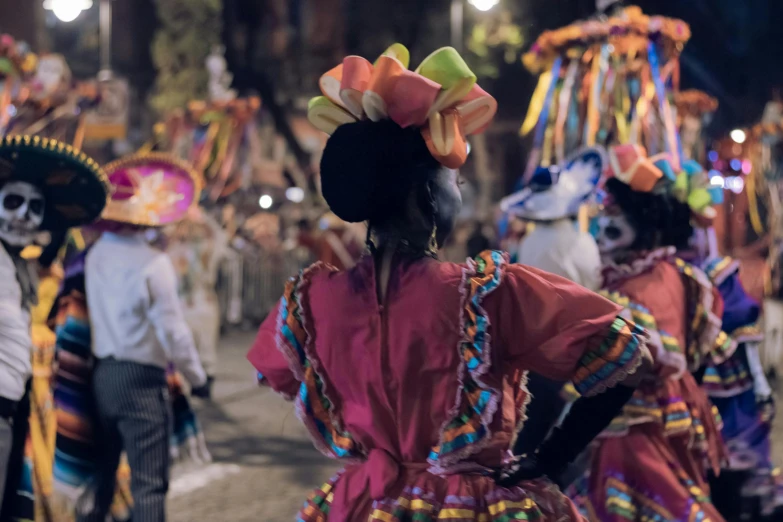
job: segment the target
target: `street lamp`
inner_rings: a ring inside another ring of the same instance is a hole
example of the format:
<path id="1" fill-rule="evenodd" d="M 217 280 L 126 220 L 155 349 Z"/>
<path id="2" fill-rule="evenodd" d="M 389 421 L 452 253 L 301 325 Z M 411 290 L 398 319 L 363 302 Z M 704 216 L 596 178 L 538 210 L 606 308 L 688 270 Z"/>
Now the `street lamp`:
<path id="1" fill-rule="evenodd" d="M 730 132 L 730 136 L 733 141 L 739 144 L 745 143 L 746 139 L 746 133 L 741 129 L 735 129 Z"/>
<path id="2" fill-rule="evenodd" d="M 499 0 L 467 0 L 470 4 L 480 11 L 485 12 L 490 10 L 499 4 Z"/>
<path id="3" fill-rule="evenodd" d="M 464 36 L 463 32 L 464 26 L 464 4 L 465 0 L 452 0 L 450 12 L 451 46 L 461 53 L 464 42 Z M 485 12 L 490 10 L 499 4 L 500 0 L 466 0 L 479 11 Z"/>
<path id="4" fill-rule="evenodd" d="M 45 0 L 43 5 L 46 10 L 51 10 L 60 21 L 68 23 L 74 21 L 82 11 L 89 9 L 92 5 L 92 0 Z"/>

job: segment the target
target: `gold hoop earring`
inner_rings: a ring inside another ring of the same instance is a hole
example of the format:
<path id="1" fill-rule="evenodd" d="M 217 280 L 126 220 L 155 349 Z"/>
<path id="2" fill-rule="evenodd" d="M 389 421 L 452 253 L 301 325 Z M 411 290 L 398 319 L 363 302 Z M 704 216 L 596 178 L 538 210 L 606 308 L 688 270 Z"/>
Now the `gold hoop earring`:
<path id="1" fill-rule="evenodd" d="M 437 232 L 437 225 L 434 225 L 430 238 L 428 246 L 428 252 L 430 255 L 437 256 L 438 249 Z"/>

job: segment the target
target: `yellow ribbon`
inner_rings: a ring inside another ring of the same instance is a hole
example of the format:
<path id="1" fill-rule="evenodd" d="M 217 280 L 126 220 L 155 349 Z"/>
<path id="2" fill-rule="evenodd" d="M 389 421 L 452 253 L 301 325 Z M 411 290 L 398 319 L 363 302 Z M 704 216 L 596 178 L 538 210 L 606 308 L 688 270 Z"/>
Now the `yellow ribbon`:
<path id="1" fill-rule="evenodd" d="M 520 135 L 525 136 L 531 132 L 535 127 L 541 113 L 549 86 L 552 80 L 552 76 L 551 71 L 547 71 L 540 76 L 539 81 L 531 99 L 530 105 L 526 117 L 520 130 Z"/>

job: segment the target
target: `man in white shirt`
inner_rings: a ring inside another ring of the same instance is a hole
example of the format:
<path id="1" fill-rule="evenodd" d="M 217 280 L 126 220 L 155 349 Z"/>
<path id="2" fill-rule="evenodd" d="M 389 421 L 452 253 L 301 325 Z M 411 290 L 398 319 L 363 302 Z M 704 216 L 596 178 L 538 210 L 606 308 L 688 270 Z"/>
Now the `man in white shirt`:
<path id="1" fill-rule="evenodd" d="M 579 230 L 577 220 L 579 208 L 594 191 L 606 164 L 604 150 L 597 148 L 588 148 L 578 152 L 561 166 L 538 167 L 528 187 L 504 199 L 501 203 L 502 210 L 534 223 L 535 228 L 525 236 L 519 248 L 518 262 L 559 275 L 594 291 L 600 289 L 600 254 L 596 243 L 592 236 Z M 528 388 L 534 398 L 528 408 L 528 421 L 517 439 L 514 450 L 516 454 L 530 453 L 537 448 L 558 420 L 566 404 L 560 393 L 564 383 L 550 380 L 531 373 L 529 377 Z"/>
<path id="2" fill-rule="evenodd" d="M 169 483 L 171 416 L 166 375 L 167 366 L 172 362 L 191 384 L 193 395 L 204 397 L 207 393 L 207 377 L 199 359 L 193 337 L 185 320 L 177 292 L 177 277 L 170 257 L 147 242 L 144 230 L 183 218 L 198 196 L 198 183 L 194 174 L 178 160 L 158 155 L 121 160 L 105 168 L 110 181 L 117 189 L 103 214 L 104 224 L 113 232 L 105 232 L 86 255 L 85 282 L 95 364 L 92 383 L 99 428 L 95 501 L 89 513 L 78 513 L 80 522 L 104 522 L 114 494 L 116 472 L 122 451 L 126 453 L 131 473 L 131 492 L 133 499 L 132 520 L 142 522 L 165 522 L 165 506 Z M 131 188 L 135 197 L 120 199 L 117 195 Z"/>

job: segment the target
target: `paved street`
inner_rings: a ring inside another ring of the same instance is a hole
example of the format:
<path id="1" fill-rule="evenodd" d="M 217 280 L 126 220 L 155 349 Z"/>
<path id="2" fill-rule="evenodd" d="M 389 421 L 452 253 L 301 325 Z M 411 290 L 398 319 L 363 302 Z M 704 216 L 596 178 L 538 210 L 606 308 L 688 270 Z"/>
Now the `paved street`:
<path id="1" fill-rule="evenodd" d="M 251 367 L 244 357 L 253 339 L 253 334 L 234 334 L 223 340 L 220 355 L 220 365 L 212 403 L 197 403 L 199 418 L 205 430 L 214 463 L 196 469 L 183 465 L 175 467 L 172 477 L 168 519 L 174 522 L 190 522 L 198 520 L 230 520 L 234 522 L 291 522 L 308 493 L 331 476 L 336 467 L 314 450 L 291 405 L 269 390 L 257 387 Z"/>
<path id="2" fill-rule="evenodd" d="M 232 335 L 222 341 L 220 357 L 221 366 L 212 403 L 198 403 L 199 418 L 206 432 L 209 447 L 214 458 L 213 464 L 196 468 L 179 465 L 173 472 L 168 518 L 173 522 L 192 522 L 198 520 L 216 520 L 238 522 L 293 522 L 295 514 L 309 492 L 331 476 L 336 466 L 314 450 L 295 414 L 293 405 L 284 401 L 269 390 L 255 385 L 253 370 L 244 358 L 253 338 L 253 333 Z M 778 465 L 783 464 L 783 428 L 778 421 L 774 437 Z"/>

